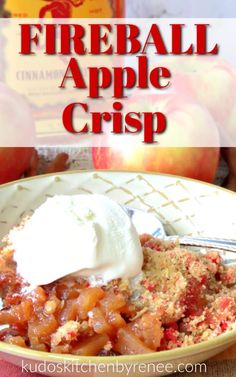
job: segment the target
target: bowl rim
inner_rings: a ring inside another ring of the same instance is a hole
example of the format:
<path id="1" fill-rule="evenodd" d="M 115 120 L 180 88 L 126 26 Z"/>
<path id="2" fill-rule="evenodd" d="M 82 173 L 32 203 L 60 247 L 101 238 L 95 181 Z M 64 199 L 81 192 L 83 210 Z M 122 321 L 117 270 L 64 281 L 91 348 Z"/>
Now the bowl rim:
<path id="1" fill-rule="evenodd" d="M 217 184 L 207 182 L 192 178 L 182 176 L 178 175 L 163 173 L 148 171 L 136 170 L 138 171 L 132 170 L 119 170 L 97 169 L 85 169 L 83 170 L 76 169 L 72 170 L 69 170 L 61 172 L 54 173 L 50 173 L 38 175 L 31 177 L 22 178 L 6 183 L 0 184 L 0 190 L 9 186 L 22 183 L 46 178 L 63 176 L 64 175 L 71 175 L 87 173 L 102 173 L 133 174 L 150 175 L 164 177 L 174 179 L 179 179 L 187 181 L 201 185 L 205 185 L 210 187 L 221 191 L 227 193 L 232 196 L 236 196 L 236 192 L 230 190 L 226 188 L 215 185 Z"/>
<path id="2" fill-rule="evenodd" d="M 102 364 L 114 364 L 118 362 L 121 364 L 136 364 L 152 362 L 159 362 L 174 361 L 181 358 L 181 359 L 189 356 L 195 356 L 202 353 L 219 348 L 225 345 L 230 347 L 236 340 L 236 328 L 235 330 L 231 330 L 227 333 L 218 336 L 213 339 L 207 340 L 197 344 L 169 350 L 143 354 L 131 355 L 109 356 L 78 356 L 70 354 L 61 354 L 39 351 L 21 347 L 19 346 L 13 345 L 0 341 L 0 353 L 3 353 L 27 359 L 48 362 L 57 362 L 61 363 L 65 362 L 85 364 L 89 364 L 90 363 L 95 365 Z"/>
<path id="3" fill-rule="evenodd" d="M 0 341 L 0 352 L 2 353 L 33 360 L 49 362 L 56 362 L 87 363 L 91 363 L 95 365 L 101 364 L 113 364 L 119 362 L 124 364 L 129 363 L 136 363 L 173 361 L 177 359 L 192 355 L 196 355 L 205 351 L 214 350 L 214 349 L 224 345 L 230 345 L 236 342 L 236 329 L 233 329 L 212 339 L 204 341 L 200 343 L 180 348 L 164 351 L 133 355 L 109 356 L 79 356 L 68 354 L 59 354 L 34 350 L 10 344 Z M 154 172 L 140 171 L 114 170 L 101 169 L 97 170 L 93 169 L 83 170 L 76 169 L 63 172 L 45 174 L 16 180 L 0 185 L 0 190 L 14 185 L 21 184 L 25 182 L 36 181 L 40 179 L 46 179 L 52 177 L 57 177 L 65 175 L 72 175 L 88 173 L 99 173 L 132 174 L 151 175 L 163 177 L 168 177 L 172 179 L 179 179 L 189 181 L 201 185 L 205 185 L 223 192 L 233 197 L 236 197 L 236 193 L 227 189 L 215 185 L 211 183 L 205 182 L 199 180 L 181 176 Z"/>

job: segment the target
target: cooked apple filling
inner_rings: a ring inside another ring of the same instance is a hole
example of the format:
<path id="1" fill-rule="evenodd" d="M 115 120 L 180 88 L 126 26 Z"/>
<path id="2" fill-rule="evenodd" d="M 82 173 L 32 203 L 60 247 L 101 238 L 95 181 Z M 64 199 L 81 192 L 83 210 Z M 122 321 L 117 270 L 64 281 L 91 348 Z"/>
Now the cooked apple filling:
<path id="1" fill-rule="evenodd" d="M 3 305 L 0 315 L 0 324 L 5 326 L 0 332 L 0 339 L 4 342 L 40 351 L 87 356 L 137 354 L 162 351 L 194 344 L 213 338 L 235 327 L 236 307 L 236 267 L 225 267 L 218 252 L 212 251 L 206 254 L 195 253 L 172 243 L 164 242 L 147 235 L 140 236 L 144 257 L 142 273 L 132 281 L 124 280 L 113 280 L 108 285 L 100 287 L 91 287 L 86 279 L 71 277 L 66 277 L 48 285 L 33 288 L 16 273 L 16 265 L 14 261 L 14 251 L 10 247 L 2 248 L 0 258 L 0 289 Z"/>

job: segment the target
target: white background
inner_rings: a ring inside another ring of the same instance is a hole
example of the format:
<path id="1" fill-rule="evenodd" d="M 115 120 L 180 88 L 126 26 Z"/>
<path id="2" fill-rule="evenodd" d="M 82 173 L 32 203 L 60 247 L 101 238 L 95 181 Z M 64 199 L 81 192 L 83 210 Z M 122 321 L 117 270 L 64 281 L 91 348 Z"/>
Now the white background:
<path id="1" fill-rule="evenodd" d="M 127 17 L 172 17 L 236 17 L 236 0 L 168 0 L 126 0 L 127 10 Z"/>

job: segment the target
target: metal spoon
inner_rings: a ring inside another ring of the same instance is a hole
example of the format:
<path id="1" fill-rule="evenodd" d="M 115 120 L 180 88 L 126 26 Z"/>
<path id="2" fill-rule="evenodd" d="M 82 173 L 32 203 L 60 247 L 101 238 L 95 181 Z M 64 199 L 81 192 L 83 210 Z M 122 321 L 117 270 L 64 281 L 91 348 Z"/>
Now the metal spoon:
<path id="1" fill-rule="evenodd" d="M 124 208 L 132 220 L 133 223 L 139 234 L 147 233 L 152 235 L 156 237 L 171 241 L 179 241 L 180 246 L 181 245 L 205 248 L 211 248 L 228 251 L 236 252 L 236 240 L 205 237 L 185 236 L 167 236 L 167 235 L 161 222 L 152 214 L 136 209 L 129 207 L 124 207 Z M 235 259 L 233 263 L 236 263 Z"/>

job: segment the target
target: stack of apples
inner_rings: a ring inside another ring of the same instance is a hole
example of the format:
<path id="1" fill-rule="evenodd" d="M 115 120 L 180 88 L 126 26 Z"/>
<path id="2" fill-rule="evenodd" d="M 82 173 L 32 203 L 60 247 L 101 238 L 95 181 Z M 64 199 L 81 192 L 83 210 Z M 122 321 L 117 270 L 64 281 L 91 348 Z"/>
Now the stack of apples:
<path id="1" fill-rule="evenodd" d="M 162 63 L 173 72 L 172 79 L 171 102 L 177 104 L 175 109 L 167 107 L 165 113 L 168 119 L 173 122 L 179 128 L 179 134 L 183 134 L 188 145 L 194 145 L 193 140 L 198 137 L 201 130 L 205 130 L 207 124 L 208 138 L 217 140 L 222 133 L 226 138 L 233 140 L 236 138 L 236 129 L 235 125 L 236 113 L 236 72 L 230 65 L 214 57 L 214 61 L 203 57 L 195 61 L 188 58 L 181 60 L 173 58 Z M 107 147 L 99 146 L 92 148 L 93 161 L 95 169 L 102 169 L 158 172 L 188 177 L 213 183 L 217 171 L 220 154 L 220 147 L 172 147 L 142 146 L 140 141 L 140 145 L 126 148 L 124 142 L 122 147 L 116 145 Z M 19 95 L 0 84 L 0 137 L 4 136 L 6 128 L 21 128 L 23 137 L 32 137 L 33 122 L 30 110 Z M 24 147 L 0 148 L 0 184 L 20 178 L 28 168 L 34 152 L 34 148 Z M 166 98 L 153 94 L 147 97 L 138 96 L 130 101 L 146 103 L 154 113 L 158 107 L 165 107 Z M 15 111 L 9 111 L 9 120 L 4 115 L 1 109 L 7 106 Z M 236 157 L 231 150 L 229 162 L 236 161 Z M 196 105 L 199 109 L 196 113 Z"/>
<path id="2" fill-rule="evenodd" d="M 166 115 L 169 121 L 174 118 L 179 120 L 178 128 L 185 138 L 189 138 L 189 145 L 194 145 L 193 138 L 197 138 L 206 124 L 209 131 L 209 138 L 216 138 L 223 133 L 229 138 L 234 136 L 235 129 L 234 122 L 236 111 L 236 77 L 234 69 L 228 64 L 214 57 L 214 61 L 205 57 L 194 59 L 187 57 L 182 59 L 174 58 L 163 61 L 162 65 L 170 69 L 172 73 L 172 82 L 171 99 L 179 104 L 174 114 L 168 114 L 168 108 Z M 100 147 L 96 145 L 93 149 L 93 160 L 95 168 L 102 169 L 144 171 L 158 172 L 183 176 L 213 183 L 217 171 L 220 154 L 220 147 L 154 147 L 134 147 L 124 154 L 124 149 L 117 146 Z M 152 103 L 153 111 L 162 104 L 162 96 L 155 95 L 141 98 L 141 102 L 146 100 Z M 201 111 L 196 114 L 191 105 L 193 102 L 201 107 Z M 209 115 L 214 126 L 209 127 Z"/>

